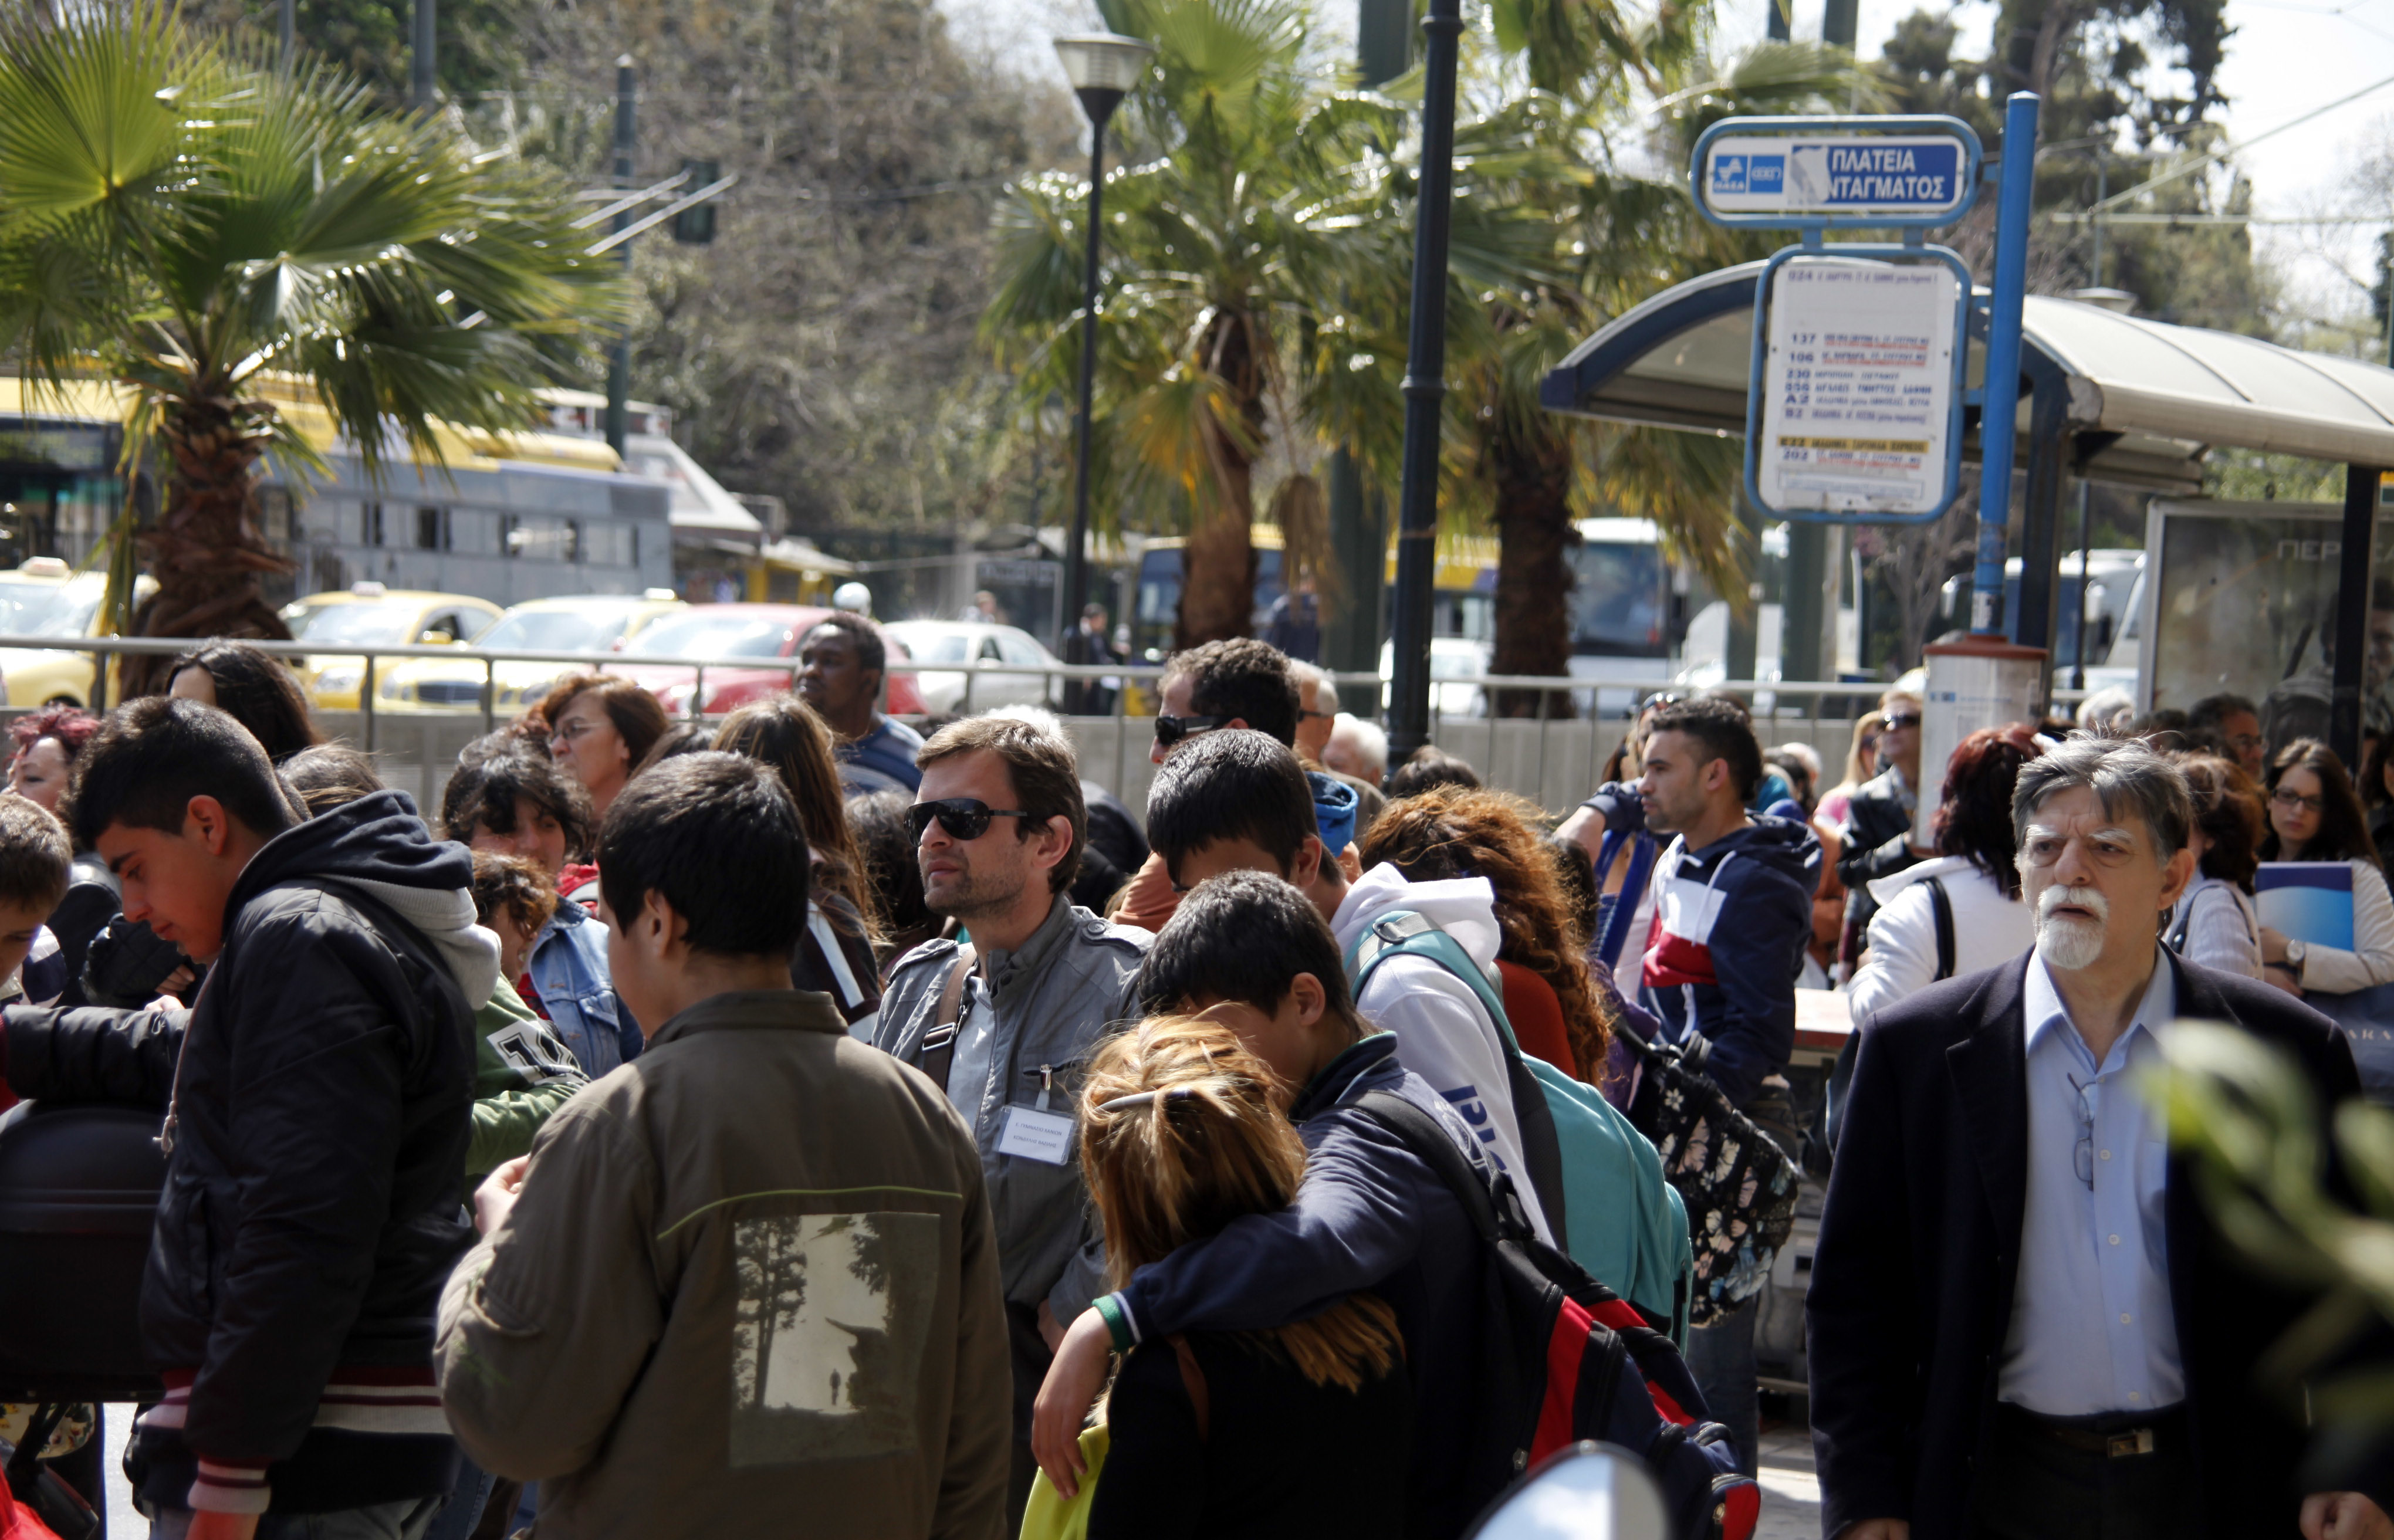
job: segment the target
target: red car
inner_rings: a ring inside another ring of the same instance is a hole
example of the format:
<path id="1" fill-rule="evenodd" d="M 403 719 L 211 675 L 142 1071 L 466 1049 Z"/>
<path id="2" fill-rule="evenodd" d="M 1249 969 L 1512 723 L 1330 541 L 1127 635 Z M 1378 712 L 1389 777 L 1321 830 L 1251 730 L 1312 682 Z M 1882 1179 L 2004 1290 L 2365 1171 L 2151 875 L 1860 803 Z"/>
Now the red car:
<path id="1" fill-rule="evenodd" d="M 625 663 L 608 671 L 628 677 L 656 695 L 671 717 L 688 716 L 698 670 L 682 665 L 641 665 L 639 658 L 677 656 L 756 658 L 759 667 L 712 666 L 704 670 L 705 697 L 700 708 L 704 715 L 720 715 L 752 701 L 790 688 L 795 678 L 796 653 L 806 634 L 833 612 L 815 606 L 745 602 L 696 605 L 651 623 L 623 647 Z M 897 715 L 920 715 L 925 709 L 910 674 L 888 675 L 887 710 Z M 906 655 L 894 643 L 890 650 L 893 659 Z"/>

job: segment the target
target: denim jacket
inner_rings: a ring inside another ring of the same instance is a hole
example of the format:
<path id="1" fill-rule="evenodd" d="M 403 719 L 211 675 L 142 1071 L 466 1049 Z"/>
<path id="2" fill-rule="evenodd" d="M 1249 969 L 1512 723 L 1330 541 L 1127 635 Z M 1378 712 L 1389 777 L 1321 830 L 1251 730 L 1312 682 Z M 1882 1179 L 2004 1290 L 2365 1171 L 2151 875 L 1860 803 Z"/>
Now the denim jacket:
<path id="1" fill-rule="evenodd" d="M 612 988 L 605 927 L 572 902 L 559 902 L 553 916 L 537 936 L 526 963 L 526 972 L 557 1035 L 564 1041 L 586 1074 L 594 1081 L 638 1054 L 644 1042 L 638 1028 Z"/>
<path id="2" fill-rule="evenodd" d="M 1151 937 L 1148 932 L 1110 924 L 1058 894 L 1047 918 L 1019 950 L 986 954 L 964 994 L 963 1013 L 995 1010 L 995 1035 L 988 1092 L 971 1123 L 985 1169 L 1007 1301 L 1032 1309 L 1046 1298 L 1059 1323 L 1069 1323 L 1102 1290 L 1103 1255 L 1088 1208 L 1076 1144 L 1060 1163 L 1003 1153 L 997 1148 L 1012 1106 L 1072 1114 L 1086 1061 L 1100 1038 L 1136 1012 L 1132 987 Z M 954 942 L 937 939 L 911 951 L 893 969 L 873 1033 L 875 1045 L 916 1067 L 956 952 Z"/>

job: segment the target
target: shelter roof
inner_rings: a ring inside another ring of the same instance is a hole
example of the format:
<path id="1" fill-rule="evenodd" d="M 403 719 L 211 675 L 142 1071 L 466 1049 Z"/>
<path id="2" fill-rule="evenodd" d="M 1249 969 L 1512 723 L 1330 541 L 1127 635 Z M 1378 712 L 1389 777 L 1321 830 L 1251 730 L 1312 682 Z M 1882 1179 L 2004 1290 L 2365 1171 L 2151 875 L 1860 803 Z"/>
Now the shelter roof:
<path id="1" fill-rule="evenodd" d="M 2252 449 L 2348 463 L 2394 467 L 2394 370 L 2364 362 L 2295 350 L 2236 334 L 2154 322 L 2066 298 L 2030 296 L 2023 316 L 2024 369 L 2059 372 L 2086 477 L 2176 493 L 2200 490 L 2203 459 L 2214 446 Z M 1587 338 L 1545 378 L 1541 398 L 1550 409 L 1611 420 L 1741 436 L 1744 431 L 1755 289 L 1764 263 L 1752 262 L 1704 275 L 1653 296 Z M 1973 388 L 1982 379 L 1982 341 L 1972 338 L 1967 370 Z M 2019 454 L 2026 454 L 2031 398 L 2024 389 L 2019 405 Z M 1965 442 L 1965 459 L 1977 461 L 1975 428 Z"/>

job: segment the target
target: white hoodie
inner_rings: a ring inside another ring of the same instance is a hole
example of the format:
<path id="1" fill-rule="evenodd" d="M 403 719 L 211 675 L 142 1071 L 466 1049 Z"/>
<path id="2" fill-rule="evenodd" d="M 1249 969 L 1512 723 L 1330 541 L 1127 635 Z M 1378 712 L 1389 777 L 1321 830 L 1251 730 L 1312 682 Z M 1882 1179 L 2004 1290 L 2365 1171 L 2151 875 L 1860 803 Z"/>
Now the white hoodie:
<path id="1" fill-rule="evenodd" d="M 1540 1237 L 1551 1241 L 1551 1231 L 1528 1178 L 1501 1033 L 1472 987 L 1427 957 L 1400 954 L 1375 968 L 1356 1004 L 1366 1020 L 1397 1036 L 1399 1061 L 1435 1088 L 1477 1132 L 1487 1150 L 1510 1175 L 1523 1207 Z M 1380 916 L 1398 910 L 1417 913 L 1454 938 L 1502 994 L 1495 961 L 1501 941 L 1491 884 L 1479 877 L 1412 883 L 1391 863 L 1367 871 L 1350 888 L 1330 923 L 1343 956 Z"/>

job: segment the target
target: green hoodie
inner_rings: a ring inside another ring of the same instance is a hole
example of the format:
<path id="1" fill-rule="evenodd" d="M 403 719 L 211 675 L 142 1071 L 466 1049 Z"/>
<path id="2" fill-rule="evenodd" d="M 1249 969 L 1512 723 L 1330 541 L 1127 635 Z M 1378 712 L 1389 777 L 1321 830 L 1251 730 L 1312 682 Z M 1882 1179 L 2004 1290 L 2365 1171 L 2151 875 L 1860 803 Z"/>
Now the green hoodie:
<path id="1" fill-rule="evenodd" d="M 500 979 L 487 1003 L 475 1015 L 477 1066 L 470 1139 L 465 1175 L 469 1188 L 501 1164 L 529 1152 L 540 1126 L 588 1083 L 562 1041 L 526 1006 L 507 980 Z"/>

